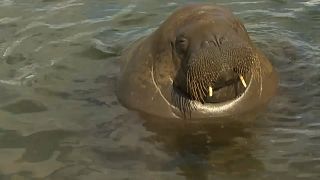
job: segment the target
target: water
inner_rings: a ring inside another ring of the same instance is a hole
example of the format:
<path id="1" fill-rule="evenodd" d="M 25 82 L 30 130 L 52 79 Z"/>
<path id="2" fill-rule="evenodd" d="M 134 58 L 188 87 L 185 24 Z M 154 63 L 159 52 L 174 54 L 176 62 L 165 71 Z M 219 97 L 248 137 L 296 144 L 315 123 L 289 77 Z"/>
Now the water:
<path id="1" fill-rule="evenodd" d="M 153 31 L 175 8 L 187 3 L 187 0 L 166 1 L 146 0 L 89 0 L 0 0 L 0 175 L 0 179 L 96 179 L 273 179 L 320 179 L 320 59 L 320 0 L 302 1 L 294 0 L 236 1 L 218 0 L 213 2 L 230 7 L 238 17 L 242 19 L 253 40 L 270 58 L 280 75 L 280 85 L 279 92 L 270 105 L 268 111 L 260 116 L 254 124 L 241 127 L 237 125 L 224 126 L 198 124 L 194 125 L 169 122 L 157 123 L 150 120 L 146 121 L 134 112 L 129 111 L 119 105 L 114 94 L 115 79 L 119 69 L 118 61 L 120 52 L 130 42 Z"/>

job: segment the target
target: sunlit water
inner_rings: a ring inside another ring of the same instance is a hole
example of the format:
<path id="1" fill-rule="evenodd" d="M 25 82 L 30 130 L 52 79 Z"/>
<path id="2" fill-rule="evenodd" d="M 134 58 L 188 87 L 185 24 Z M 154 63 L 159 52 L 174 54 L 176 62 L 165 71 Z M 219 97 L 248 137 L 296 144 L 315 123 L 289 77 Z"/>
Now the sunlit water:
<path id="1" fill-rule="evenodd" d="M 267 112 L 263 114 L 250 126 L 233 126 L 227 127 L 214 125 L 170 123 L 154 124 L 127 110 L 118 103 L 114 93 L 115 78 L 119 70 L 118 60 L 121 50 L 134 40 L 151 32 L 176 8 L 189 2 L 186 0 L 166 1 L 142 0 L 0 0 L 0 179 L 95 179 L 229 179 L 320 179 L 320 12 L 320 0 L 305 1 L 293 0 L 235 1 L 213 1 L 229 7 L 241 18 L 254 41 L 268 56 L 280 74 L 280 86 L 278 95 L 272 101 Z"/>

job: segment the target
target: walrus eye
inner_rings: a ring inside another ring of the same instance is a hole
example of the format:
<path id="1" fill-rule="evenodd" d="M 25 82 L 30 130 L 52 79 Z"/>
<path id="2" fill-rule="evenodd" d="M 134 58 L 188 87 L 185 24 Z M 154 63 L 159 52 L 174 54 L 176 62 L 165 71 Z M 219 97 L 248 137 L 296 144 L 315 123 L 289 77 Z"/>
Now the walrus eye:
<path id="1" fill-rule="evenodd" d="M 182 37 L 178 38 L 177 39 L 175 45 L 177 50 L 181 53 L 187 52 L 186 51 L 188 47 L 188 40 L 186 38 Z"/>

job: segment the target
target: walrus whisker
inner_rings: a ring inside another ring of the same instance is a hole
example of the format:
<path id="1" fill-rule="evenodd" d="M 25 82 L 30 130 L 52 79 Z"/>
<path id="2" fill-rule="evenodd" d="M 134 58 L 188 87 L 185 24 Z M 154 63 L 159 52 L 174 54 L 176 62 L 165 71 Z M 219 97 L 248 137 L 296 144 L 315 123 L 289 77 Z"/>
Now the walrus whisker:
<path id="1" fill-rule="evenodd" d="M 181 92 L 177 89 L 174 90 L 176 91 L 172 91 L 172 96 L 171 94 L 173 101 L 174 105 L 179 109 L 182 114 L 184 118 L 184 119 L 191 118 L 191 111 L 195 110 L 194 109 L 194 107 L 191 102 L 191 101 L 183 96 L 180 95 Z"/>
<path id="2" fill-rule="evenodd" d="M 203 81 L 202 80 L 200 88 L 201 92 L 201 97 L 200 95 L 201 99 L 201 101 L 203 104 L 205 100 L 204 96 L 205 97 L 207 93 L 205 92 L 205 88 L 206 89 Z"/>
<path id="3" fill-rule="evenodd" d="M 199 90 L 199 88 L 197 84 L 195 83 L 193 83 L 194 91 L 193 98 L 197 100 L 200 99 Z"/>
<path id="4" fill-rule="evenodd" d="M 182 105 L 184 105 L 183 100 L 184 99 L 179 97 L 178 100 L 178 104 L 180 108 L 181 109 L 182 109 L 184 115 L 186 111 L 185 106 Z"/>
<path id="5" fill-rule="evenodd" d="M 198 82 L 194 79 L 200 79 L 201 75 L 200 76 L 199 71 L 191 69 L 190 71 L 191 77 L 190 76 L 191 81 L 191 85 L 188 87 L 192 90 L 191 93 L 192 91 L 192 96 L 197 100 L 201 99 L 201 95 L 202 97 L 200 90 L 201 92 L 201 87 L 200 89 Z"/>
<path id="6" fill-rule="evenodd" d="M 260 82 L 260 88 L 258 89 L 260 89 L 259 93 L 259 97 L 261 97 L 262 89 L 262 74 L 261 70 L 262 72 L 259 60 L 258 62 L 259 66 L 258 64 L 259 77 L 258 75 Z"/>
<path id="7" fill-rule="evenodd" d="M 193 99 L 198 99 L 198 91 L 197 86 L 193 84 L 192 87 L 193 87 L 192 90 L 192 94 L 191 94 Z"/>
<path id="8" fill-rule="evenodd" d="M 204 101 L 203 94 L 204 94 L 202 90 L 202 86 L 200 82 L 197 86 L 197 91 L 198 89 L 197 93 L 198 91 L 198 96 L 196 100 L 198 100 L 203 103 Z"/>

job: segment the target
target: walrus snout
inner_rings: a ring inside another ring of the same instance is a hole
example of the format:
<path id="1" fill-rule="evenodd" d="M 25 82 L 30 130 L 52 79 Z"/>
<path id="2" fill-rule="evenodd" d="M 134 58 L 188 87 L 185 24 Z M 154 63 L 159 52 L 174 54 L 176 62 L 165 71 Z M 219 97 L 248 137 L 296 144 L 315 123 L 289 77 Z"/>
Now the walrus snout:
<path id="1" fill-rule="evenodd" d="M 198 101 L 202 103 L 208 103 L 221 102 L 233 99 L 243 93 L 249 82 L 251 69 L 252 69 L 255 62 L 254 54 L 251 47 L 247 44 L 244 43 L 234 42 L 227 38 L 220 38 L 220 40 L 216 39 L 212 41 L 206 40 L 201 44 L 205 44 L 199 49 L 197 49 L 194 53 L 192 48 L 184 49 L 190 52 L 184 52 L 190 56 L 180 56 L 187 58 L 182 60 L 183 62 L 187 62 L 182 72 L 186 73 L 177 78 L 175 83 L 185 95 L 192 100 Z M 188 40 L 183 40 L 183 46 L 186 46 Z M 181 77 L 185 78 L 187 80 L 181 81 Z"/>

